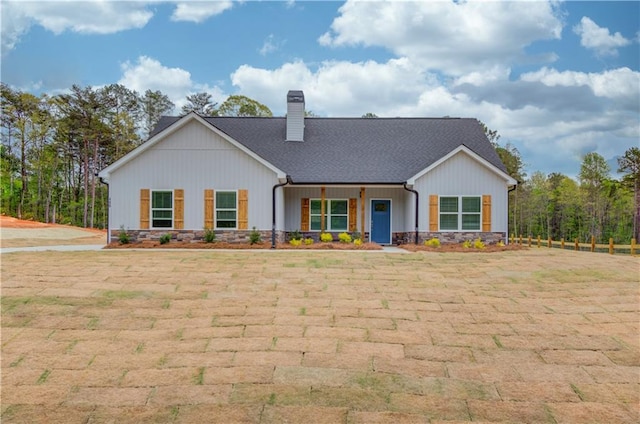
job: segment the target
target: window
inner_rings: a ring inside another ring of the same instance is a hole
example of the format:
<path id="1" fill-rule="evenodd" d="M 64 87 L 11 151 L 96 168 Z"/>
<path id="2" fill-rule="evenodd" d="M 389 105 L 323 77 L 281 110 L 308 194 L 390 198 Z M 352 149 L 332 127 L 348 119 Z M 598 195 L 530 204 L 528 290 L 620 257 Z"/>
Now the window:
<path id="1" fill-rule="evenodd" d="M 151 213 L 152 219 L 152 228 L 173 228 L 173 191 L 152 191 Z"/>
<path id="2" fill-rule="evenodd" d="M 440 209 L 440 231 L 448 230 L 453 231 L 463 230 L 464 231 L 479 231 L 481 228 L 481 198 L 478 196 L 457 196 L 453 197 L 440 197 L 439 205 Z"/>
<path id="3" fill-rule="evenodd" d="M 348 231 L 348 200 L 329 199 L 331 200 L 325 200 L 325 231 Z M 321 231 L 321 199 L 312 199 L 310 202 L 310 230 L 315 231 Z"/>
<path id="4" fill-rule="evenodd" d="M 237 228 L 237 191 L 215 191 L 215 218 L 216 222 L 215 224 L 216 228 Z"/>

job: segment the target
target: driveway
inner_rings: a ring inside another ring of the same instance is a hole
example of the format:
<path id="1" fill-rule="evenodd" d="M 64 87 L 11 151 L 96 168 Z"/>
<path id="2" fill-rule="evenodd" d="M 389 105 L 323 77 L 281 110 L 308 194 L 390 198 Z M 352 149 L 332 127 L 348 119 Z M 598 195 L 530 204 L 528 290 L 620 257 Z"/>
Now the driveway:
<path id="1" fill-rule="evenodd" d="M 639 258 L 533 248 L 521 251 L 496 253 L 417 253 L 401 255 L 383 252 L 211 251 L 158 251 L 18 252 L 2 254 L 2 422 L 86 423 L 91 422 L 349 423 L 524 422 L 573 423 L 636 423 L 640 421 Z"/>

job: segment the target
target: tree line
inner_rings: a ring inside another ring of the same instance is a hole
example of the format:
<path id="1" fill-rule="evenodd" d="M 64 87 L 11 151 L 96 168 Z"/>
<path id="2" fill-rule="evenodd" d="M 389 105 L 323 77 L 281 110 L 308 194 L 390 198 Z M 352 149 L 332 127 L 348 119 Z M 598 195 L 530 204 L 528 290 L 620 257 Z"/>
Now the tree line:
<path id="1" fill-rule="evenodd" d="M 44 94 L 39 96 L 13 89 L 2 82 L 0 86 L 1 115 L 0 176 L 0 213 L 45 222 L 55 222 L 87 227 L 105 228 L 107 222 L 108 196 L 107 188 L 98 181 L 97 172 L 143 143 L 162 115 L 173 113 L 175 106 L 163 92 L 148 90 L 141 94 L 116 83 L 100 88 L 72 86 L 68 93 L 52 96 Z M 618 161 L 618 171 L 625 174 L 621 179 L 612 178 L 611 170 L 603 157 L 596 153 L 584 155 L 577 181 L 561 173 L 544 174 L 538 171 L 527 177 L 524 163 L 517 149 L 509 143 L 499 144 L 500 135 L 483 124 L 485 132 L 512 177 L 519 181 L 518 186 L 509 192 L 509 233 L 517 235 L 551 237 L 557 239 L 589 241 L 592 235 L 602 243 L 613 237 L 616 243 L 626 243 L 633 237 L 640 240 L 640 193 L 640 148 L 628 149 Z M 246 96 L 232 95 L 218 106 L 207 92 L 188 95 L 180 113 L 186 114 L 192 111 L 209 116 L 273 116 L 268 107 Z M 368 113 L 362 117 L 376 118 L 376 114 Z M 309 111 L 307 116 L 316 116 Z"/>
<path id="2" fill-rule="evenodd" d="M 108 203 L 108 189 L 98 181 L 97 173 L 145 141 L 162 115 L 171 114 L 176 106 L 162 91 L 148 90 L 141 94 L 116 83 L 100 88 L 72 86 L 68 93 L 52 96 L 45 94 L 38 96 L 12 88 L 2 82 L 0 86 L 1 116 L 0 174 L 0 213 L 43 222 L 62 223 L 85 227 L 105 228 L 107 223 Z M 221 116 L 272 116 L 271 112 L 265 105 L 244 96 L 232 95 L 221 104 L 213 103 L 209 93 L 197 93 L 187 97 L 181 112 L 185 114 L 194 111 L 202 115 Z"/>
<path id="3" fill-rule="evenodd" d="M 531 176 L 526 176 L 522 159 L 517 149 L 509 143 L 503 146 L 498 143 L 499 135 L 485 127 L 485 131 L 506 167 L 509 174 L 520 183 L 509 192 L 509 234 L 515 236 L 551 238 L 555 240 L 577 240 L 588 243 L 593 235 L 598 243 L 606 243 L 612 237 L 617 244 L 628 244 L 632 238 L 640 241 L 640 148 L 633 147 L 624 152 L 623 156 L 618 157 L 616 171 L 623 174 L 621 179 L 612 178 L 610 167 L 602 156 L 595 152 L 584 155 L 576 180 L 558 172 L 546 175 L 540 171 L 533 172 Z"/>

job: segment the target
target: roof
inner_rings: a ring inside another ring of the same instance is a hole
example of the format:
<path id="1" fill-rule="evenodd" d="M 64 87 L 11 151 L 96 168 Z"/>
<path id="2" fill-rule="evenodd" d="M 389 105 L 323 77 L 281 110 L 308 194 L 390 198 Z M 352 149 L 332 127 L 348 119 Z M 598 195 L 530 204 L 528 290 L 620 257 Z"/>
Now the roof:
<path id="1" fill-rule="evenodd" d="M 206 121 L 276 167 L 290 175 L 294 183 L 397 184 L 405 182 L 461 146 L 465 147 L 501 172 L 506 174 L 506 169 L 485 134 L 479 122 L 471 118 L 323 118 L 305 117 L 304 142 L 285 141 L 286 131 L 286 117 L 201 117 Z M 149 138 L 157 135 L 182 118 L 163 116 Z"/>

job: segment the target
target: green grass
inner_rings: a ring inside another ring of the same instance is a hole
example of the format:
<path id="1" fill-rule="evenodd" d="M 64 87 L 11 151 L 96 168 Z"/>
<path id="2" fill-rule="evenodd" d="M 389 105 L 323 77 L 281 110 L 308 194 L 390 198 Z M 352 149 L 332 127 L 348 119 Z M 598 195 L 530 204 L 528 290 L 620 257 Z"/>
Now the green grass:
<path id="1" fill-rule="evenodd" d="M 148 298 L 152 296 L 152 294 L 148 292 L 142 291 L 137 291 L 115 290 L 108 290 L 100 293 L 101 296 L 108 299 L 127 299 L 144 298 Z"/>
<path id="2" fill-rule="evenodd" d="M 36 383 L 36 384 L 40 385 L 45 383 L 51 373 L 51 370 L 47 369 L 45 369 L 38 379 Z"/>
<path id="3" fill-rule="evenodd" d="M 204 377 L 205 367 L 200 367 L 198 371 L 198 373 L 194 378 L 194 384 L 199 385 L 203 385 L 204 383 Z"/>

